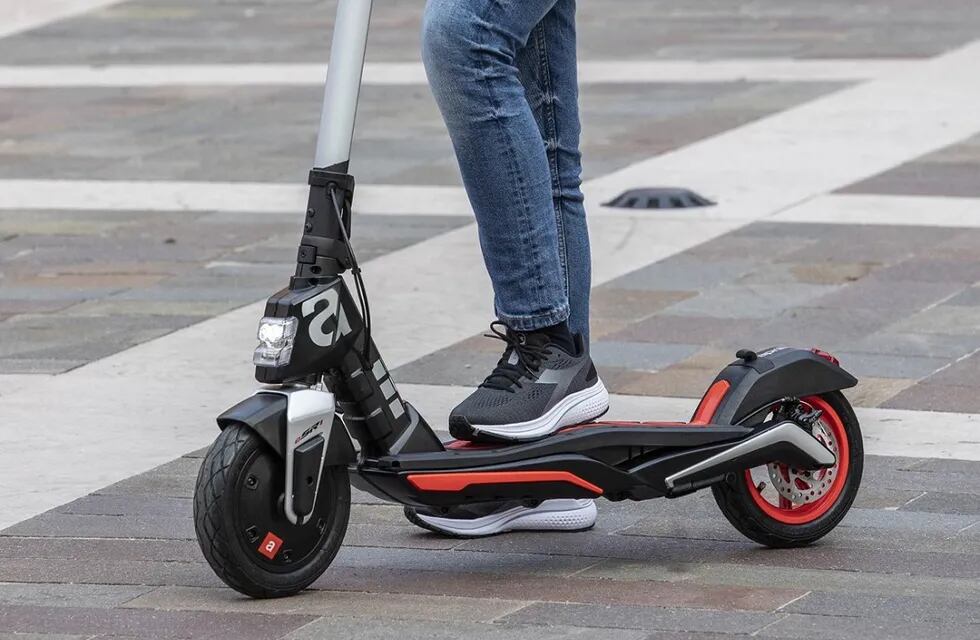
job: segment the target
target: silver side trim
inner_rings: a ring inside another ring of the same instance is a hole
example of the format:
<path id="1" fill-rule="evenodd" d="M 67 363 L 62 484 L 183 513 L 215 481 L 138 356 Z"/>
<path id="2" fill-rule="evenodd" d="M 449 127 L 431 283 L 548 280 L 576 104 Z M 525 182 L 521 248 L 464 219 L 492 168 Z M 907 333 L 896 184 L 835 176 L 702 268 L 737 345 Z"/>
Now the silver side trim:
<path id="1" fill-rule="evenodd" d="M 675 484 L 685 478 L 729 461 L 751 452 L 782 443 L 790 443 L 824 466 L 830 466 L 836 463 L 836 457 L 831 451 L 793 422 L 786 421 L 759 433 L 751 438 L 713 456 L 667 477 L 665 483 L 668 488 L 673 488 Z"/>
<path id="2" fill-rule="evenodd" d="M 255 393 L 260 394 L 277 394 L 287 397 L 287 419 L 285 443 L 285 492 L 284 510 L 287 518 L 292 524 L 303 525 L 312 514 L 302 517 L 295 513 L 293 502 L 293 472 L 294 452 L 297 447 L 318 435 L 327 434 L 332 426 L 335 413 L 335 396 L 330 392 L 298 386 L 292 387 L 284 387 L 275 388 L 262 388 Z M 314 507 L 317 499 L 327 449 L 324 445 L 316 482 L 314 496 Z"/>

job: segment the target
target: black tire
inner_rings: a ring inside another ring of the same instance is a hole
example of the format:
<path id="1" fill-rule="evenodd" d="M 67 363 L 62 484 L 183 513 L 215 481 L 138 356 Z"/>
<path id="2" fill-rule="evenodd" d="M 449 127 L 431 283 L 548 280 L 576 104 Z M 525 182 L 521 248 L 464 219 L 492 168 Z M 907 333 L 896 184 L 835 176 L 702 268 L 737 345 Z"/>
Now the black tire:
<path id="1" fill-rule="evenodd" d="M 273 598 L 294 595 L 309 586 L 326 570 L 338 552 L 346 532 L 350 508 L 350 485 L 346 467 L 329 467 L 324 470 L 313 516 L 307 525 L 296 526 L 288 521 L 282 508 L 285 479 L 282 459 L 246 425 L 234 424 L 225 428 L 210 448 L 202 463 L 195 488 L 194 515 L 196 533 L 203 554 L 217 575 L 230 587 L 243 594 L 256 598 Z M 258 550 L 270 540 L 269 534 L 282 539 L 274 545 L 276 554 L 269 559 Z"/>
<path id="2" fill-rule="evenodd" d="M 830 506 L 813 520 L 802 524 L 788 524 L 773 518 L 757 505 L 750 491 L 749 482 L 743 473 L 729 475 L 726 480 L 712 487 L 715 499 L 723 514 L 736 529 L 751 540 L 768 547 L 783 548 L 806 546 L 823 537 L 837 526 L 849 510 L 859 489 L 863 471 L 863 443 L 859 423 L 849 402 L 839 391 L 818 395 L 839 417 L 846 435 L 849 452 L 848 469 L 840 493 Z"/>

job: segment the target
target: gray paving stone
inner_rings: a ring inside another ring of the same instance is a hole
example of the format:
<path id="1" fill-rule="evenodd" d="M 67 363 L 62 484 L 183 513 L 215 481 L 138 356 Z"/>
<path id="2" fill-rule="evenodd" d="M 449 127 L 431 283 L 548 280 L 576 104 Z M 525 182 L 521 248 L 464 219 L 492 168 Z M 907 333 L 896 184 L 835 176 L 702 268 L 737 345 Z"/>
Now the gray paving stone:
<path id="1" fill-rule="evenodd" d="M 163 538 L 170 539 L 195 539 L 193 519 L 188 517 L 118 516 L 65 514 L 50 512 L 14 525 L 4 530 L 8 535 L 47 537 Z"/>
<path id="2" fill-rule="evenodd" d="M 890 618 L 858 618 L 817 615 L 789 614 L 786 618 L 759 632 L 758 637 L 813 638 L 844 639 L 848 640 L 858 637 L 869 640 L 920 640 L 927 637 L 940 637 L 959 640 L 968 640 L 976 637 L 978 629 L 977 624 L 933 621 L 918 623 L 911 623 L 905 620 Z"/>
<path id="3" fill-rule="evenodd" d="M 81 562 L 74 559 L 49 559 L 41 563 L 36 559 L 0 558 L 0 575 L 8 582 L 39 583 L 112 584 L 121 585 L 176 585 L 211 587 L 225 586 L 205 562 L 161 562 L 130 560 L 121 560 L 109 557 L 88 557 Z"/>
<path id="4" fill-rule="evenodd" d="M 980 350 L 967 356 L 961 357 L 942 370 L 929 377 L 928 381 L 932 383 L 939 384 L 960 385 L 969 386 L 975 383 L 980 377 Z"/>
<path id="5" fill-rule="evenodd" d="M 896 313 L 910 314 L 942 301 L 963 290 L 963 284 L 950 280 L 924 281 L 926 274 L 919 270 L 913 270 L 910 266 L 900 271 L 891 272 L 891 268 L 883 268 L 875 271 L 874 275 L 862 279 L 814 300 L 805 306 L 828 308 L 867 308 Z M 901 276 L 908 279 L 894 279 Z"/>
<path id="6" fill-rule="evenodd" d="M 955 511 L 929 512 L 911 509 L 916 503 L 932 494 L 928 494 L 918 498 L 909 505 L 898 510 L 868 509 L 852 509 L 841 523 L 844 527 L 866 527 L 890 532 L 903 531 L 915 531 L 922 535 L 937 534 L 951 534 L 980 521 L 976 514 L 971 513 L 961 514 Z M 964 498 L 977 497 L 966 494 L 961 494 Z"/>
<path id="7" fill-rule="evenodd" d="M 0 173 L 8 177 L 30 177 L 46 169 L 64 178 L 141 179 L 151 170 L 158 179 L 229 180 L 292 182 L 302 180 L 308 170 L 309 152 L 313 146 L 322 91 L 315 87 L 255 87 L 218 88 L 74 89 L 55 102 L 50 89 L 11 89 L 5 96 L 18 113 L 44 113 L 47 127 L 38 132 L 15 118 L 8 126 L 0 125 L 0 133 L 12 141 L 8 152 L 0 161 Z M 756 96 L 757 105 L 739 105 L 739 98 L 758 86 L 753 83 L 728 83 L 596 85 L 582 87 L 582 112 L 586 125 L 582 147 L 590 159 L 586 176 L 601 175 L 656 154 L 685 145 L 817 97 L 841 86 L 836 84 L 773 85 L 768 95 Z M 371 86 L 363 88 L 353 152 L 359 180 L 372 183 L 459 184 L 459 176 L 449 139 L 427 86 Z M 109 111 L 127 113 L 111 127 L 97 115 Z M 92 124 L 83 131 L 70 125 L 81 117 Z M 161 253 L 161 245 L 141 248 Z M 163 141 L 158 133 L 161 129 L 169 133 Z"/>
<path id="8" fill-rule="evenodd" d="M 622 535 L 600 536 L 580 534 L 574 539 L 557 539 L 545 535 L 537 536 L 513 534 L 506 538 L 472 541 L 461 545 L 460 550 L 477 550 L 494 553 L 528 553 L 544 545 L 551 545 L 554 553 L 583 555 L 649 562 L 652 566 L 669 565 L 680 562 L 716 562 L 792 566 L 807 569 L 854 570 L 964 578 L 980 578 L 980 565 L 972 554 L 926 551 L 922 550 L 900 553 L 872 548 L 848 548 L 826 543 L 802 550 L 783 551 L 762 549 L 746 541 L 727 541 Z"/>
<path id="9" fill-rule="evenodd" d="M 237 613 L 261 613 L 274 615 L 296 613 L 307 615 L 340 615 L 359 618 L 383 618 L 388 621 L 401 620 L 443 621 L 460 623 L 471 622 L 488 622 L 526 606 L 527 602 L 515 600 L 385 593 L 364 593 L 318 590 L 309 590 L 289 598 L 270 600 L 254 600 L 245 598 L 226 588 L 216 589 L 173 586 L 158 588 L 126 603 L 127 608 L 207 611 Z"/>
<path id="10" fill-rule="evenodd" d="M 729 610 L 770 611 L 806 592 L 795 589 L 772 589 L 764 587 L 749 587 L 690 585 L 683 582 L 645 582 L 643 590 L 637 590 L 635 583 L 566 577 L 557 581 L 554 576 L 530 575 L 515 570 L 507 573 L 472 573 L 396 569 L 336 567 L 314 583 L 314 588 L 349 591 L 376 591 L 381 583 L 385 592 L 511 599 L 515 593 L 533 593 L 537 602 L 575 602 L 587 604 L 653 606 Z"/>
<path id="11" fill-rule="evenodd" d="M 956 306 L 980 306 L 980 286 L 973 286 L 950 299 L 945 302 L 945 304 Z"/>
<path id="12" fill-rule="evenodd" d="M 926 377 L 950 363 L 948 358 L 920 357 L 910 355 L 865 353 L 840 350 L 834 352 L 848 371 L 860 379 L 866 377 L 883 377 L 921 379 Z"/>
<path id="13" fill-rule="evenodd" d="M 916 461 L 912 464 L 907 465 L 904 469 L 915 473 L 934 474 L 942 474 L 946 473 L 975 475 L 980 469 L 980 461 L 966 460 L 922 458 Z"/>
<path id="14" fill-rule="evenodd" d="M 810 347 L 814 346 L 833 351 L 839 350 L 842 346 L 866 337 L 885 327 L 890 322 L 875 311 L 864 309 L 824 309 L 799 307 L 785 310 L 776 318 L 730 338 L 719 341 L 719 345 L 735 348 L 746 347 L 760 349 L 770 346 L 787 346 Z"/>
<path id="15" fill-rule="evenodd" d="M 348 527 L 344 540 L 344 545 L 350 547 L 382 547 L 390 549 L 418 549 L 447 550 L 459 545 L 460 541 L 456 539 L 430 535 L 415 527 L 407 526 L 400 526 L 396 520 L 395 525 L 374 523 L 370 524 L 351 523 Z M 404 521 L 404 516 L 399 514 L 400 519 Z"/>
<path id="16" fill-rule="evenodd" d="M 530 625 L 472 624 L 457 622 L 419 622 L 395 624 L 384 620 L 352 620 L 343 618 L 325 617 L 287 636 L 288 640 L 310 640 L 328 637 L 340 637 L 358 640 L 379 640 L 391 637 L 393 633 L 405 640 L 454 640 L 458 638 L 471 638 L 475 640 L 505 640 L 509 639 L 552 640 L 564 638 L 639 640 L 647 636 L 643 633 L 616 631 L 587 628 L 577 628 L 563 625 L 548 627 Z"/>
<path id="17" fill-rule="evenodd" d="M 980 335 L 980 317 L 973 308 L 969 307 L 940 305 L 918 313 L 889 327 L 890 330 L 903 333 L 930 333 L 948 335 L 955 335 L 976 336 Z"/>
<path id="18" fill-rule="evenodd" d="M 954 0 L 946 13 L 931 11 L 918 5 L 896 4 L 877 0 L 864 12 L 839 0 L 815 7 L 796 0 L 788 4 L 767 0 L 748 11 L 740 4 L 706 3 L 684 10 L 662 0 L 643 2 L 630 0 L 624 8 L 606 1 L 596 2 L 580 10 L 582 56 L 603 59 L 636 58 L 825 57 L 886 57 L 931 56 L 972 39 L 979 21 L 967 0 Z M 80 62 L 101 63 L 120 60 L 159 63 L 163 61 L 252 61 L 325 60 L 334 3 L 307 0 L 279 8 L 263 2 L 244 8 L 215 1 L 194 3 L 187 0 L 167 5 L 166 11 L 146 0 L 106 9 L 11 38 L 0 53 L 10 64 L 61 61 L 63 54 L 50 48 L 51 38 L 59 38 Z M 418 55 L 419 6 L 398 2 L 379 9 L 369 55 L 374 60 L 416 60 Z M 117 32 L 120 21 L 128 27 L 122 36 Z M 219 39 L 207 37 L 218 31 L 228 35 Z"/>
<path id="19" fill-rule="evenodd" d="M 32 584 L 0 583 L 0 603 L 12 605 L 30 605 L 50 607 L 70 607 L 109 608 L 121 605 L 151 591 L 152 587 L 112 585 L 52 584 Z"/>
<path id="20" fill-rule="evenodd" d="M 760 319 L 770 318 L 789 308 L 801 306 L 814 306 L 822 296 L 836 289 L 834 285 L 814 285 L 797 283 L 792 285 L 744 284 L 719 286 L 702 292 L 698 297 L 683 301 L 670 307 L 668 313 L 681 316 L 704 316 L 721 318 Z"/>
<path id="21" fill-rule="evenodd" d="M 740 260 L 707 263 L 682 255 L 668 258 L 613 280 L 608 286 L 620 289 L 629 289 L 667 291 L 684 291 L 701 290 L 731 282 L 750 270 L 754 264 L 750 261 Z"/>
<path id="22" fill-rule="evenodd" d="M 620 330 L 601 336 L 595 343 L 608 341 L 647 342 L 673 344 L 711 344 L 719 340 L 750 330 L 758 324 L 757 320 L 746 319 L 671 315 L 669 310 L 628 325 Z"/>
<path id="23" fill-rule="evenodd" d="M 26 633 L 73 633 L 85 635 L 97 634 L 106 636 L 123 635 L 162 638 L 182 638 L 206 635 L 210 638 L 236 640 L 279 638 L 313 620 L 311 616 L 293 615 L 268 616 L 255 614 L 223 614 L 213 613 L 153 611 L 134 609 L 102 609 L 6 605 L 0 608 L 0 626 L 8 631 Z"/>
<path id="24" fill-rule="evenodd" d="M 10 633 L 0 632 L 0 640 L 91 640 L 89 636 L 85 635 L 49 634 L 19 633 Z"/>
<path id="25" fill-rule="evenodd" d="M 980 585 L 976 580 L 904 574 L 887 574 L 877 573 L 872 570 L 856 571 L 846 568 L 837 570 L 819 569 L 809 569 L 791 566 L 760 566 L 709 562 L 691 565 L 687 572 L 682 574 L 685 579 L 697 584 L 725 584 L 778 587 L 795 587 L 803 583 L 812 590 L 834 593 L 846 597 L 852 594 L 869 594 L 889 597 L 902 596 L 929 596 L 939 594 L 952 594 L 956 597 L 975 601 L 980 600 Z M 616 561 L 607 561 L 581 574 L 583 576 L 608 576 L 614 579 L 646 579 L 642 563 L 637 563 L 615 569 Z"/>
<path id="26" fill-rule="evenodd" d="M 971 352 L 980 347 L 980 335 L 956 335 L 929 333 L 900 333 L 884 330 L 850 343 L 844 343 L 842 348 L 847 351 L 917 357 L 944 357 L 948 359 L 956 359 Z"/>
<path id="27" fill-rule="evenodd" d="M 539 548 L 532 552 L 508 554 L 502 556 L 477 552 L 467 549 L 457 549 L 452 551 L 369 547 L 342 547 L 334 562 L 334 566 L 364 569 L 371 567 L 392 571 L 400 570 L 435 571 L 455 572 L 462 571 L 491 575 L 521 574 L 543 576 L 569 576 L 594 563 L 594 559 L 564 554 L 552 555 L 544 552 L 546 548 Z M 330 588 L 328 579 L 324 588 Z"/>
<path id="28" fill-rule="evenodd" d="M 388 503 L 372 504 L 353 503 L 351 507 L 350 522 L 356 524 L 414 527 L 404 516 L 404 509 L 402 505 Z"/>
<path id="29" fill-rule="evenodd" d="M 928 596 L 924 594 L 918 597 L 904 596 L 889 597 L 864 594 L 837 594 L 822 592 L 813 592 L 783 608 L 782 611 L 826 616 L 841 616 L 857 618 L 877 618 L 915 622 L 934 620 L 942 622 L 958 622 L 975 623 L 980 622 L 980 607 L 975 599 L 959 599 L 953 594 L 945 594 L 941 596 Z"/>
<path id="30" fill-rule="evenodd" d="M 56 374 L 69 371 L 87 363 L 85 360 L 73 360 L 42 358 L 0 358 L 0 368 L 7 374 Z"/>
<path id="31" fill-rule="evenodd" d="M 138 497 L 91 494 L 61 506 L 53 510 L 59 513 L 77 515 L 128 516 L 155 516 L 188 518 L 192 517 L 193 504 L 191 500 L 184 498 L 171 498 L 160 496 L 144 496 Z"/>
<path id="32" fill-rule="evenodd" d="M 502 618 L 501 622 L 515 622 L 529 624 L 554 625 L 562 624 L 577 627 L 601 627 L 617 629 L 632 629 L 731 633 L 750 634 L 780 619 L 780 614 L 665 608 L 650 608 L 572 604 L 539 603 L 534 604 Z"/>
<path id="33" fill-rule="evenodd" d="M 42 560 L 72 560 L 83 563 L 92 559 L 111 558 L 122 561 L 191 562 L 205 562 L 196 541 L 184 540 L 97 538 L 18 537 L 5 532 L 0 537 L 0 549 L 2 557 Z"/>
<path id="34" fill-rule="evenodd" d="M 972 413 L 980 412 L 980 398 L 976 397 L 976 386 L 935 384 L 927 379 L 899 393 L 885 402 L 881 406 L 885 408 L 904 409 L 945 412 Z"/>
<path id="35" fill-rule="evenodd" d="M 63 315 L 46 314 L 42 315 L 20 315 L 3 323 L 3 328 L 8 338 L 0 349 L 0 356 L 27 359 L 55 358 L 61 360 L 93 360 L 168 333 L 193 323 L 198 318 L 174 316 L 144 316 L 129 318 L 124 316 L 91 318 L 72 317 Z"/>
<path id="36" fill-rule="evenodd" d="M 926 156 L 850 186 L 841 191 L 847 193 L 956 197 L 980 197 L 980 188 L 976 179 L 980 164 L 976 162 L 937 162 Z"/>
<path id="37" fill-rule="evenodd" d="M 805 246 L 818 241 L 817 239 L 795 234 L 792 229 L 785 229 L 783 235 L 784 242 L 776 243 L 768 242 L 753 233 L 760 223 L 753 223 L 734 232 L 717 237 L 692 248 L 684 253 L 703 261 L 722 262 L 751 259 L 757 262 L 754 271 L 759 270 L 765 271 L 779 266 L 767 262 L 799 249 L 801 245 Z"/>
<path id="38" fill-rule="evenodd" d="M 591 357 L 597 366 L 617 366 L 637 370 L 655 371 L 676 363 L 692 355 L 700 349 L 695 345 L 673 344 L 656 344 L 648 342 L 628 342 L 612 341 L 607 338 L 593 343 L 590 349 Z"/>
<path id="39" fill-rule="evenodd" d="M 893 281 L 904 295 L 905 282 L 911 281 L 944 283 L 948 286 L 955 283 L 970 285 L 980 280 L 980 265 L 975 260 L 967 259 L 951 259 L 942 257 L 922 256 L 917 256 L 880 270 L 875 276 L 884 281 Z M 980 173 L 980 167 L 976 170 Z"/>
<path id="40" fill-rule="evenodd" d="M 590 304 L 590 315 L 593 320 L 603 324 L 610 319 L 632 322 L 643 320 L 679 301 L 695 295 L 697 295 L 693 292 L 659 291 L 646 291 L 616 288 L 609 283 L 595 288 L 591 293 Z"/>
<path id="41" fill-rule="evenodd" d="M 500 355 L 451 347 L 425 356 L 395 369 L 392 373 L 393 377 L 400 382 L 411 383 L 476 386 L 480 384 L 493 369 Z M 503 351 L 503 343 L 499 351 Z"/>
<path id="42" fill-rule="evenodd" d="M 950 514 L 960 514 L 976 516 L 980 516 L 980 495 L 950 492 L 931 492 L 902 507 L 902 511 L 911 511 Z M 951 485 L 950 489 L 958 488 Z"/>

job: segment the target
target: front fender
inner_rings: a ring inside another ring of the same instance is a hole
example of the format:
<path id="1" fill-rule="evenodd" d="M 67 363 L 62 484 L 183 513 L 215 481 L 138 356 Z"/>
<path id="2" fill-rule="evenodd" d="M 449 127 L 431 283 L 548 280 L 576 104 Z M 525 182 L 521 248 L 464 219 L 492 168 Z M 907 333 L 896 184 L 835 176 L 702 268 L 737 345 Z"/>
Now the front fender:
<path id="1" fill-rule="evenodd" d="M 729 388 L 717 409 L 711 422 L 717 424 L 735 424 L 763 408 L 784 398 L 796 398 L 836 391 L 853 387 L 858 383 L 857 379 L 838 365 L 810 350 L 790 348 L 773 348 L 761 352 L 754 358 L 741 358 L 724 369 L 715 380 L 728 382 Z"/>
<path id="2" fill-rule="evenodd" d="M 232 424 L 238 423 L 247 425 L 283 459 L 286 454 L 287 420 L 289 397 L 281 393 L 261 391 L 230 408 L 217 417 L 218 428 L 223 429 Z M 356 454 L 344 424 L 338 416 L 334 416 L 333 422 L 325 435 L 327 449 L 325 461 L 325 465 L 349 465 L 356 461 Z"/>

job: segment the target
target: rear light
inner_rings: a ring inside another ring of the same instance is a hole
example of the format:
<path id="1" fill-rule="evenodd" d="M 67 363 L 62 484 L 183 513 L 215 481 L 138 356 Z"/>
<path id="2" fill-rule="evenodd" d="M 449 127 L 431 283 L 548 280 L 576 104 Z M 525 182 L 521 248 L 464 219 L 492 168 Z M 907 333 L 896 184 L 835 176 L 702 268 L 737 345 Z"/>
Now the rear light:
<path id="1" fill-rule="evenodd" d="M 840 365 L 839 359 L 827 352 L 817 348 L 812 348 L 811 352 L 820 357 L 830 362 L 836 366 Z"/>

